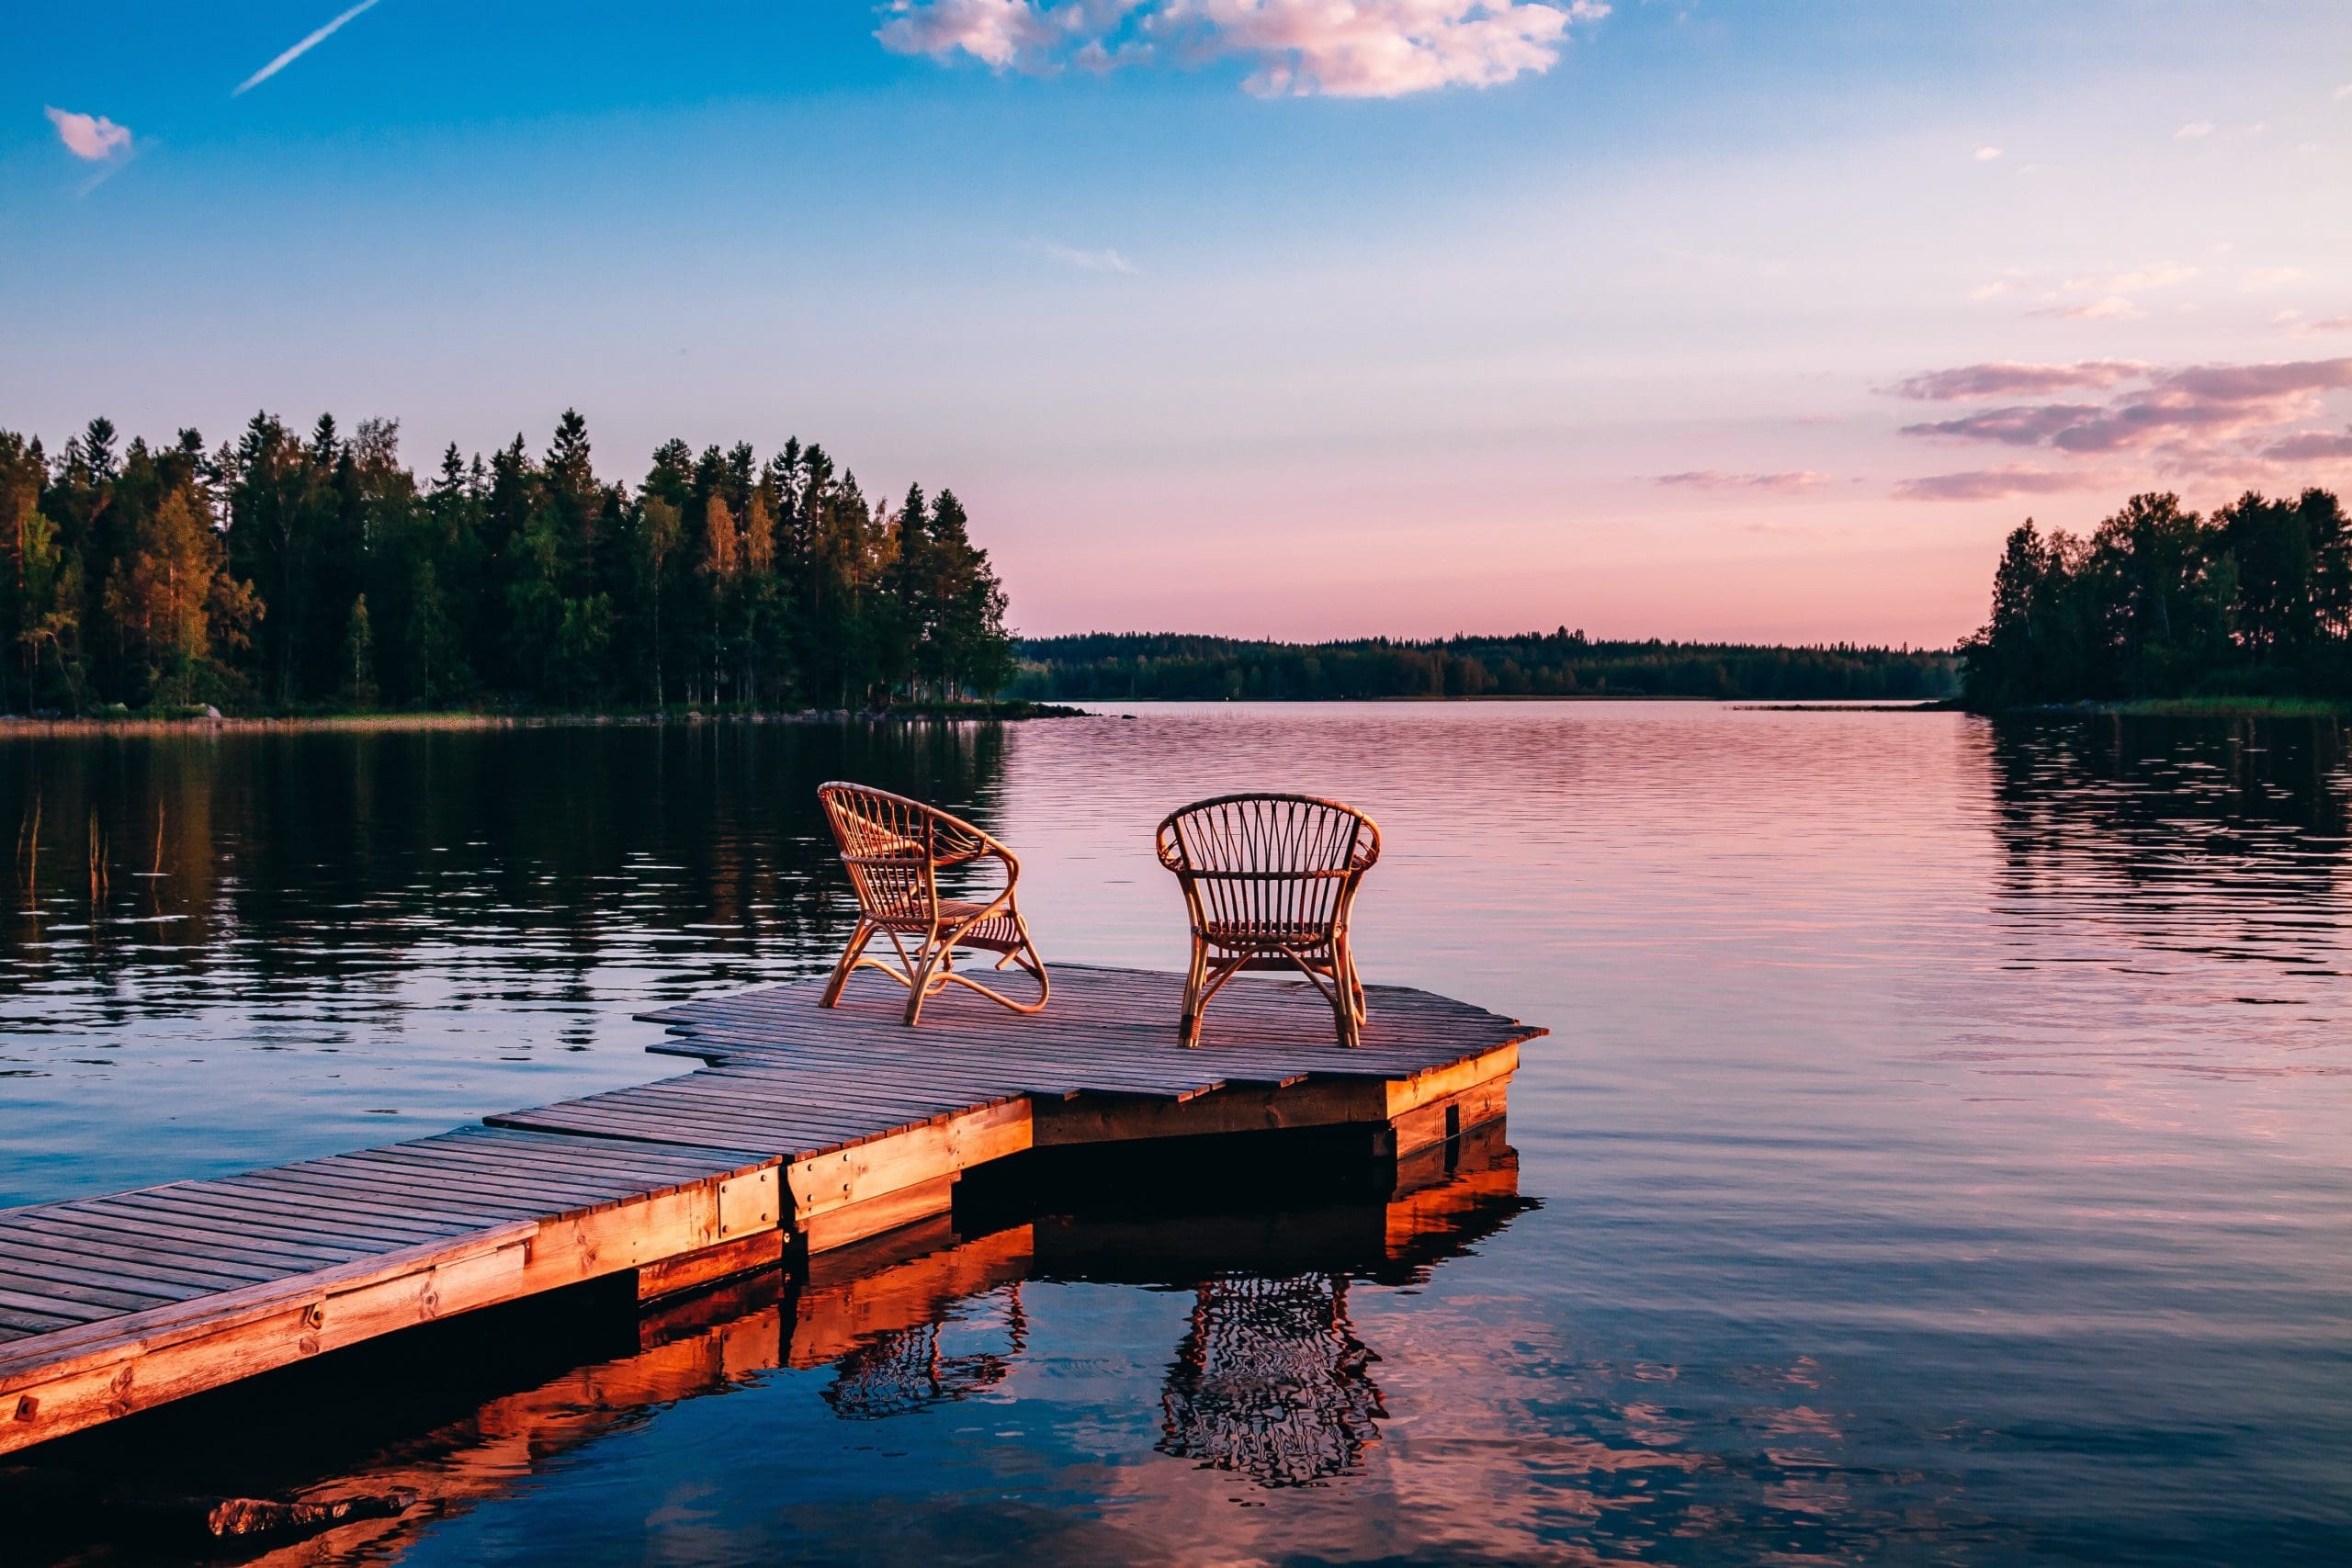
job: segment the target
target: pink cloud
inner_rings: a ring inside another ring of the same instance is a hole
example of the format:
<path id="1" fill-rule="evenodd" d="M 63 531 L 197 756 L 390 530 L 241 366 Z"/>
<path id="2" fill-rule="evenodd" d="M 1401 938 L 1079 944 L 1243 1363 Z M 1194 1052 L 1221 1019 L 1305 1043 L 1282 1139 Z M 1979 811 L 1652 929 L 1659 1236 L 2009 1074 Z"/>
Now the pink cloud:
<path id="1" fill-rule="evenodd" d="M 1956 418 L 1904 426 L 1903 434 L 1934 439 L 2041 448 L 2080 457 L 2137 453 L 2160 470 L 2185 475 L 2260 479 L 2267 464 L 2329 458 L 2343 455 L 2335 435 L 2307 428 L 2335 395 L 2352 388 L 2352 357 L 2246 365 L 2200 365 L 2171 369 L 2123 368 L 2115 379 L 2143 382 L 2099 402 L 2059 401 L 2007 405 Z M 1929 392 L 1947 388 L 1954 397 L 1979 384 L 1998 388 L 2004 379 L 1979 366 L 1914 378 L 1893 389 L 1900 395 L 1915 384 Z M 1939 498 L 1945 489 L 1966 492 L 1976 476 L 1939 476 Z M 2038 482 L 2004 470 L 2013 482 Z"/>
<path id="2" fill-rule="evenodd" d="M 1808 470 L 1765 473 L 1736 473 L 1710 469 L 1679 472 L 1655 476 L 1652 482 L 1661 486 L 1714 491 L 1753 491 L 1781 493 L 1796 493 L 1816 490 L 1827 482 L 1827 476 Z"/>
<path id="3" fill-rule="evenodd" d="M 893 51 L 944 60 L 964 54 L 998 69 L 1049 72 L 1069 64 L 1097 71 L 1167 54 L 1184 60 L 1238 59 L 1252 67 L 1243 86 L 1261 96 L 1396 96 L 1452 85 L 1487 86 L 1550 69 L 1572 23 L 1597 21 L 1610 13 L 1601 0 L 892 0 L 877 39 Z"/>
<path id="4" fill-rule="evenodd" d="M 1969 440 L 1990 441 L 2015 446 L 2034 446 L 2051 442 L 2066 431 L 2093 419 L 2101 412 L 2101 405 L 2064 403 L 2001 407 L 1955 419 L 1903 426 L 1903 434 Z"/>
<path id="5" fill-rule="evenodd" d="M 876 35 L 885 47 L 895 52 L 944 59 L 960 52 L 997 68 L 1040 69 L 1063 35 L 1051 17 L 1030 0 L 893 0 L 890 17 Z"/>
<path id="6" fill-rule="evenodd" d="M 1571 22 L 1599 20 L 1609 8 L 1591 0 L 1168 0 L 1154 22 L 1170 30 L 1204 33 L 1209 52 L 1243 56 L 1257 65 L 1244 86 L 1262 96 L 1309 95 L 1389 97 L 1451 85 L 1488 86 L 1551 68 Z"/>
<path id="7" fill-rule="evenodd" d="M 2255 401 L 2303 392 L 2352 388 L 2352 356 L 2327 359 L 2247 366 L 2203 366 L 2186 368 L 2161 378 L 2158 385 L 2199 397 L 2235 402 Z"/>
<path id="8" fill-rule="evenodd" d="M 1894 495 L 1903 500 L 1966 502 L 2000 500 L 2082 490 L 2105 482 L 2101 476 L 2086 471 L 2049 470 L 2022 466 L 2009 466 L 1997 468 L 1949 473 L 1904 480 L 1895 486 Z"/>
<path id="9" fill-rule="evenodd" d="M 106 117 L 64 110 L 54 107 L 45 107 L 45 112 L 65 147 L 76 157 L 88 161 L 103 161 L 130 150 L 132 132 Z"/>
<path id="10" fill-rule="evenodd" d="M 2275 461 L 2304 462 L 2352 457 L 2352 425 L 2340 434 L 2319 431 L 2301 432 L 2273 444 L 2264 450 L 2263 457 Z"/>
<path id="11" fill-rule="evenodd" d="M 1894 395 L 1914 400 L 1950 401 L 1984 397 L 2045 394 L 2072 389 L 2105 389 L 2146 374 L 2151 367 L 2133 361 L 2101 360 L 2059 365 L 2010 362 L 1988 362 L 1910 377 L 1887 389 Z"/>

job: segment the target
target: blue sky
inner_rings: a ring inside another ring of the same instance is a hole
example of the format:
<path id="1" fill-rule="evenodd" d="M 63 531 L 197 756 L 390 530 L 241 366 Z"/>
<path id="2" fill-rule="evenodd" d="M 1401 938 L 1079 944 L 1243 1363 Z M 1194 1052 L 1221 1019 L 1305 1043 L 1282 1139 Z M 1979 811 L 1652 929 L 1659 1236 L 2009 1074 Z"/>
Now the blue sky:
<path id="1" fill-rule="evenodd" d="M 400 417 L 412 460 L 546 434 L 565 405 L 584 412 L 606 474 L 634 479 L 658 441 L 823 439 L 876 491 L 952 484 L 1002 563 L 1025 630 L 1157 627 L 1309 636 L 1582 624 L 1600 633 L 1950 640 L 1980 619 L 1994 550 L 2018 516 L 2084 525 L 2133 488 L 2180 488 L 2193 499 L 2352 477 L 2352 14 L 2340 4 L 1805 4 L 1426 0 L 926 0 L 646 7 L 379 0 L 264 81 L 234 89 L 338 14 L 330 5 L 18 6 L 0 80 L 0 424 L 60 441 L 96 412 L 157 437 L 191 422 L 218 440 L 254 411 Z"/>

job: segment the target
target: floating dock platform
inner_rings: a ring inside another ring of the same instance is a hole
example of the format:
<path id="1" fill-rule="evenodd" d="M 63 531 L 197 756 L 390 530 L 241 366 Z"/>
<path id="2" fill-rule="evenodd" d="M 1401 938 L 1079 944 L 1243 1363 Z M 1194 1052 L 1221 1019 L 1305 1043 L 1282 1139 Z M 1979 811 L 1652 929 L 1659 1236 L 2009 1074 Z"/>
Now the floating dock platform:
<path id="1" fill-rule="evenodd" d="M 506 1114 L 436 1136 L 217 1179 L 0 1211 L 0 1454 L 402 1329 L 627 1270 L 647 1301 L 838 1248 L 945 1213 L 964 1171 L 1033 1150 L 1309 1128 L 1363 1137 L 1365 1156 L 1402 1159 L 1500 1117 L 1521 1044 L 1545 1031 L 1421 990 L 1374 987 L 1363 1045 L 1340 1048 L 1321 997 L 1304 983 L 1236 982 L 1216 998 L 1197 1049 L 1178 1043 L 1179 975 L 1057 964 L 1053 1005 L 1028 1018 L 960 993 L 935 998 L 918 1029 L 902 1025 L 903 991 L 861 983 L 828 1011 L 818 981 L 684 1004 L 644 1016 L 672 1036 L 653 1048 L 703 1064 L 669 1079 Z M 1169 1147 L 1172 1180 L 1216 1145 L 1187 1142 Z"/>

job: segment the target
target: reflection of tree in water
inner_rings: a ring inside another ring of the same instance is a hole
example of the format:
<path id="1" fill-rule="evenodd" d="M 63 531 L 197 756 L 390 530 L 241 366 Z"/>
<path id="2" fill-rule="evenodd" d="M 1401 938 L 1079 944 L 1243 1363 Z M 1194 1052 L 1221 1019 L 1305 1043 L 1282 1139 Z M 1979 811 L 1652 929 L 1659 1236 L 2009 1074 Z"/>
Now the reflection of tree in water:
<path id="1" fill-rule="evenodd" d="M 1313 1484 L 1358 1465 L 1386 1414 L 1368 1368 L 1379 1358 L 1356 1337 L 1348 1312 L 1344 1277 L 1307 1275 L 1283 1279 L 1225 1275 L 1199 1287 L 1189 1329 L 1166 1376 L 1160 1451 L 1210 1468 L 1237 1472 L 1267 1488 Z"/>
<path id="2" fill-rule="evenodd" d="M 2002 879 L 2011 915 L 2032 933 L 2058 941 L 2080 931 L 2086 898 L 2101 904 L 2120 891 L 2132 894 L 2143 934 L 2202 943 L 2232 936 L 2244 953 L 2300 962 L 2338 939 L 2325 910 L 2341 907 L 2352 781 L 2342 730 L 2334 721 L 2125 718 L 2004 721 L 1990 732 L 1995 834 L 2004 854 Z"/>
<path id="3" fill-rule="evenodd" d="M 33 985 L 75 984 L 94 1026 L 249 1000 L 257 988 L 320 981 L 396 982 L 413 949 L 430 948 L 428 964 L 477 974 L 501 996 L 562 984 L 616 956 L 637 961 L 666 940 L 691 942 L 702 986 L 775 978 L 778 959 L 821 964 L 847 899 L 813 791 L 826 778 L 852 776 L 931 799 L 982 822 L 1004 759 L 1001 725 L 806 722 L 491 729 L 138 734 L 52 739 L 0 748 L 0 821 L 12 835 L 13 951 L 0 965 L 0 999 Z M 59 922 L 81 936 L 72 944 L 45 940 Z"/>
<path id="4" fill-rule="evenodd" d="M 2005 721 L 1990 731 L 1998 833 L 2015 873 L 2074 863 L 2150 884 L 2206 874 L 2189 854 L 2223 851 L 2275 863 L 2264 869 L 2325 875 L 2335 869 L 2352 810 L 2352 784 L 2342 730 L 2333 720 L 2192 720 L 2106 716 L 2079 720 Z"/>
<path id="5" fill-rule="evenodd" d="M 943 1320 L 877 1334 L 836 1361 L 834 1379 L 821 1395 L 836 1415 L 846 1419 L 880 1419 L 965 1398 L 1005 1381 L 1015 1359 L 1026 1348 L 1026 1321 L 1017 1282 L 1006 1288 L 1004 1350 L 950 1354 L 942 1347 Z"/>

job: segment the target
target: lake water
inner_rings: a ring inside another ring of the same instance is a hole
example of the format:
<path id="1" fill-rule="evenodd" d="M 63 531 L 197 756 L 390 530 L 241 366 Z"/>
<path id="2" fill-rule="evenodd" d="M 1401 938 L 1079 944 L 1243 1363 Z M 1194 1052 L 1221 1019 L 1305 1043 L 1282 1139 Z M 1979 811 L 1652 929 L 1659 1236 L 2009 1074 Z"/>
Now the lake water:
<path id="1" fill-rule="evenodd" d="M 774 1295 L 712 1303 L 658 1349 L 568 1351 L 452 1424 L 385 1441 L 440 1504 L 326 1554 L 419 1563 L 879 1562 L 2343 1562 L 2352 1545 L 2352 768 L 2332 724 L 2072 720 L 1999 727 L 1962 715 L 1746 711 L 1695 704 L 1157 707 L 1018 726 L 757 726 L 0 740 L 0 818 L 17 830 L 17 889 L 0 961 L 0 1204 L 216 1173 L 439 1130 L 484 1113 L 670 1074 L 635 1010 L 824 969 L 847 917 L 811 792 L 842 774 L 941 800 L 1023 852 L 1023 901 L 1047 958 L 1179 966 L 1182 916 L 1148 839 L 1170 806 L 1238 787 L 1292 787 L 1349 798 L 1379 818 L 1388 846 L 1359 908 L 1366 977 L 1433 988 L 1549 1026 L 1513 1086 L 1505 1154 L 1423 1213 L 1421 1252 L 1388 1265 L 1331 1239 L 1397 1222 L 1394 1207 L 1263 1194 L 1249 1215 L 1120 1223 L 1037 1215 L 933 1264 L 933 1304 L 888 1333 L 779 1348 Z M 281 1459 L 290 1483 L 389 1461 Z M 107 884 L 92 895 L 94 816 Z"/>

